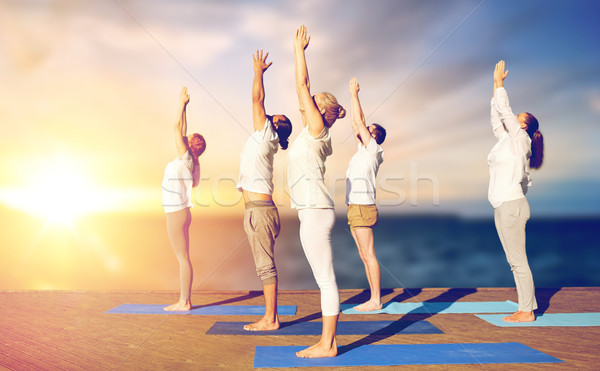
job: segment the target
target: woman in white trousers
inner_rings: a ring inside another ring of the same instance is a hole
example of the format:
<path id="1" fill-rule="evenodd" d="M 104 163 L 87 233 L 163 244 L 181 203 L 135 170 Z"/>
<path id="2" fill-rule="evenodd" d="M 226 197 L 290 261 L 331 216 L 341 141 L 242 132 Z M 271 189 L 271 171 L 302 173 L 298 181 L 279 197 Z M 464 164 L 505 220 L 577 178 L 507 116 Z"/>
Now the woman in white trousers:
<path id="1" fill-rule="evenodd" d="M 292 207 L 297 209 L 300 222 L 300 235 L 302 246 L 315 278 L 321 292 L 321 304 L 323 319 L 323 329 L 320 341 L 316 344 L 297 353 L 298 357 L 309 358 L 332 357 L 337 356 L 336 331 L 340 308 L 338 289 L 333 268 L 332 252 L 330 236 L 335 220 L 334 203 L 324 183 L 325 165 L 326 157 L 332 154 L 331 140 L 329 129 L 337 119 L 345 116 L 345 109 L 338 104 L 336 98 L 327 92 L 311 95 L 305 51 L 310 39 L 304 25 L 297 30 L 294 43 L 296 89 L 299 101 L 299 105 L 304 127 L 289 149 L 288 162 L 288 182 Z"/>
<path id="2" fill-rule="evenodd" d="M 536 118 L 529 113 L 525 112 L 515 116 L 511 109 L 503 82 L 509 72 L 505 70 L 505 61 L 499 61 L 494 70 L 494 89 L 491 104 L 491 121 L 494 134 L 499 139 L 488 155 L 488 162 L 490 173 L 490 180 L 488 192 L 488 198 L 494 209 L 494 218 L 497 231 L 515 280 L 519 306 L 517 312 L 502 319 L 508 322 L 530 322 L 536 320 L 533 311 L 537 308 L 533 278 L 527 259 L 525 225 L 530 216 L 530 209 L 525 195 L 531 182 L 529 169 L 541 167 L 543 159 L 543 137 L 539 130 L 539 124 Z"/>

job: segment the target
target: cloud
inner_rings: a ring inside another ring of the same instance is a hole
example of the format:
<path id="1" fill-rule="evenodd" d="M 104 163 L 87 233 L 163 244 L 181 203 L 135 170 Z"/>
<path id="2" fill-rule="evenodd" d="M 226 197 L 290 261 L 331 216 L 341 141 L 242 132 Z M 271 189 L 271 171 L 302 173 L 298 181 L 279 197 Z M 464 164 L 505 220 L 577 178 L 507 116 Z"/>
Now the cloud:
<path id="1" fill-rule="evenodd" d="M 600 114 L 600 91 L 593 91 L 588 93 L 587 100 L 589 106 L 591 110 L 597 114 Z"/>
<path id="2" fill-rule="evenodd" d="M 445 195 L 460 198 L 461 189 L 470 189 L 463 197 L 479 197 L 471 189 L 486 188 L 485 157 L 495 139 L 488 134 L 492 65 L 501 57 L 510 62 L 509 93 L 515 108 L 540 113 L 548 146 L 548 162 L 541 173 L 554 179 L 591 169 L 597 160 L 598 129 L 593 125 L 600 110 L 600 93 L 596 88 L 599 53 L 591 45 L 593 30 L 599 29 L 586 18 L 570 19 L 564 9 L 548 6 L 517 33 L 510 22 L 527 20 L 544 2 L 531 2 L 524 8 L 485 2 L 467 19 L 480 1 L 309 1 L 291 2 L 269 1 L 123 1 L 115 2 L 8 2 L 0 15 L 0 47 L 6 57 L 0 60 L 0 75 L 6 88 L 0 92 L 0 115 L 0 122 L 15 129 L 3 136 L 2 156 L 16 158 L 23 137 L 40 154 L 57 146 L 74 152 L 115 175 L 111 181 L 153 188 L 173 150 L 169 130 L 176 108 L 180 86 L 187 85 L 193 97 L 187 112 L 191 130 L 203 132 L 208 140 L 208 150 L 202 161 L 202 171 L 213 176 L 237 172 L 239 153 L 251 127 L 250 89 L 252 80 L 251 53 L 257 48 L 267 49 L 274 64 L 265 75 L 266 107 L 269 113 L 285 113 L 295 125 L 292 141 L 302 127 L 295 90 L 292 39 L 297 26 L 306 24 L 312 37 L 307 53 L 312 91 L 330 91 L 349 109 L 348 80 L 355 75 L 361 84 L 361 100 L 368 120 L 382 123 L 388 130 L 382 174 L 402 172 L 410 161 L 417 161 L 420 169 L 439 175 Z M 349 118 L 339 121 L 332 130 L 334 153 L 326 166 L 332 176 L 343 176 L 353 151 Z M 585 139 L 572 130 L 572 121 L 587 126 Z M 287 152 L 276 157 L 276 167 L 284 174 Z M 586 35 L 571 24 L 585 22 Z"/>

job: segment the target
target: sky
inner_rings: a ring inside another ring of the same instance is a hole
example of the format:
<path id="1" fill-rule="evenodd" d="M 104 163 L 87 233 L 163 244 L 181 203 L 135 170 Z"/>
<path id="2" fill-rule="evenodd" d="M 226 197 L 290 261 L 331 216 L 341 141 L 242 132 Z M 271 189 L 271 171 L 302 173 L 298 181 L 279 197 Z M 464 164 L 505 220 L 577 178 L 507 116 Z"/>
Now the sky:
<path id="1" fill-rule="evenodd" d="M 204 134 L 208 148 L 200 159 L 202 183 L 194 192 L 194 214 L 204 217 L 241 215 L 243 208 L 240 193 L 235 189 L 241 149 L 251 132 L 252 53 L 259 48 L 267 51 L 273 64 L 265 74 L 266 108 L 268 114 L 286 113 L 294 125 L 291 142 L 300 131 L 301 122 L 295 90 L 292 41 L 298 25 L 306 24 L 311 40 L 306 52 L 312 92 L 329 91 L 348 109 L 350 105 L 348 82 L 355 76 L 361 85 L 360 97 L 368 123 L 377 122 L 386 128 L 385 159 L 378 174 L 378 206 L 382 214 L 456 214 L 466 217 L 490 217 L 492 210 L 487 200 L 488 169 L 485 157 L 495 142 L 488 119 L 494 64 L 504 58 L 509 72 L 505 84 L 514 112 L 530 111 L 539 119 L 545 142 L 544 166 L 532 172 L 533 184 L 528 194 L 533 216 L 599 215 L 600 183 L 600 4 L 594 0 L 552 1 L 435 0 L 431 1 L 126 1 L 40 1 L 0 0 L 0 126 L 0 202 L 5 220 L 13 210 L 42 220 L 41 226 L 60 222 L 71 225 L 83 216 L 162 215 L 160 185 L 166 163 L 177 155 L 172 135 L 181 87 L 187 86 L 191 96 L 188 111 L 189 131 Z M 355 148 L 348 115 L 332 127 L 334 153 L 327 161 L 326 177 L 340 215 L 344 214 L 345 171 Z M 275 200 L 282 215 L 295 215 L 286 196 L 287 153 L 281 150 L 275 157 Z"/>
<path id="2" fill-rule="evenodd" d="M 489 103 L 493 65 L 504 58 L 510 73 L 505 83 L 514 112 L 530 111 L 539 118 L 546 148 L 544 168 L 533 173 L 534 184 L 529 195 L 540 214 L 597 214 L 600 199 L 595 192 L 598 185 L 600 95 L 600 5 L 593 1 L 377 1 L 287 1 L 170 1 L 56 1 L 2 1 L 0 74 L 4 88 L 0 93 L 0 121 L 5 129 L 2 138 L 0 171 L 0 201 L 9 206 L 34 209 L 78 208 L 77 212 L 161 212 L 159 186 L 165 164 L 176 155 L 171 133 L 181 87 L 187 86 L 192 97 L 188 110 L 189 130 L 204 134 L 209 147 L 201 159 L 202 186 L 195 190 L 196 205 L 209 213 L 238 213 L 243 207 L 235 187 L 241 149 L 251 130 L 252 53 L 257 49 L 266 49 L 273 64 L 265 76 L 267 113 L 285 113 L 296 124 L 291 141 L 302 127 L 294 87 L 292 40 L 297 26 L 306 24 L 312 39 L 306 53 L 313 92 L 330 91 L 349 109 L 348 81 L 355 76 L 361 85 L 360 96 L 368 122 L 378 122 L 389 130 L 378 181 L 378 199 L 383 212 L 437 212 L 483 215 L 489 212 L 486 196 L 488 178 L 486 156 L 495 140 L 489 127 Z M 327 179 L 340 213 L 344 208 L 344 173 L 354 149 L 348 116 L 333 127 L 334 154 L 327 161 Z M 275 160 L 276 199 L 283 212 L 290 212 L 286 185 L 287 153 L 280 151 Z M 46 201 L 58 195 L 61 200 Z"/>

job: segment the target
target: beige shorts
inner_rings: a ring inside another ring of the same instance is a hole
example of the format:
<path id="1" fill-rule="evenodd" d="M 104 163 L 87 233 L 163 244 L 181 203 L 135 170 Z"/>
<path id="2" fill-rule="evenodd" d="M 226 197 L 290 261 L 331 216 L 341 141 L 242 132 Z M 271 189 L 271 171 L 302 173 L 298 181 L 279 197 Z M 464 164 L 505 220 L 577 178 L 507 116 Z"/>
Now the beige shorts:
<path id="1" fill-rule="evenodd" d="M 377 224 L 378 220 L 378 211 L 376 205 L 363 205 L 350 204 L 348 207 L 348 223 L 352 231 L 356 228 L 372 228 Z"/>

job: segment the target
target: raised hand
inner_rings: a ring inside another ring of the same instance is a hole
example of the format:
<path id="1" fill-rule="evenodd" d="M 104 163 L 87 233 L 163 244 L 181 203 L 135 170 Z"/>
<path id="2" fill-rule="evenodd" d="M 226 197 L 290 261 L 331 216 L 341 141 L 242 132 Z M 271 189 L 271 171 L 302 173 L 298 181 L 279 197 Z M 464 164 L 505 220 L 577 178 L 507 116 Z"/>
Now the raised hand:
<path id="1" fill-rule="evenodd" d="M 188 93 L 187 87 L 183 87 L 180 94 L 180 101 L 182 105 L 187 105 L 190 99 L 190 97 Z"/>
<path id="2" fill-rule="evenodd" d="M 301 48 L 303 51 L 309 44 L 310 40 L 310 36 L 308 36 L 306 26 L 302 25 L 297 29 L 296 34 L 294 41 L 294 45 L 297 47 Z"/>
<path id="3" fill-rule="evenodd" d="M 360 87 L 356 78 L 354 76 L 350 81 L 349 86 L 349 90 L 352 96 L 353 95 L 359 93 Z"/>
<path id="4" fill-rule="evenodd" d="M 255 72 L 263 72 L 265 71 L 271 66 L 272 62 L 267 63 L 266 60 L 269 54 L 268 52 L 263 55 L 263 50 L 261 49 L 261 51 L 257 50 L 255 54 L 252 55 L 253 59 L 254 67 Z"/>
<path id="5" fill-rule="evenodd" d="M 499 85 L 497 86 L 502 86 L 502 81 L 506 78 L 508 74 L 508 70 L 505 71 L 505 61 L 501 60 L 496 64 L 494 72 L 494 82 Z"/>

